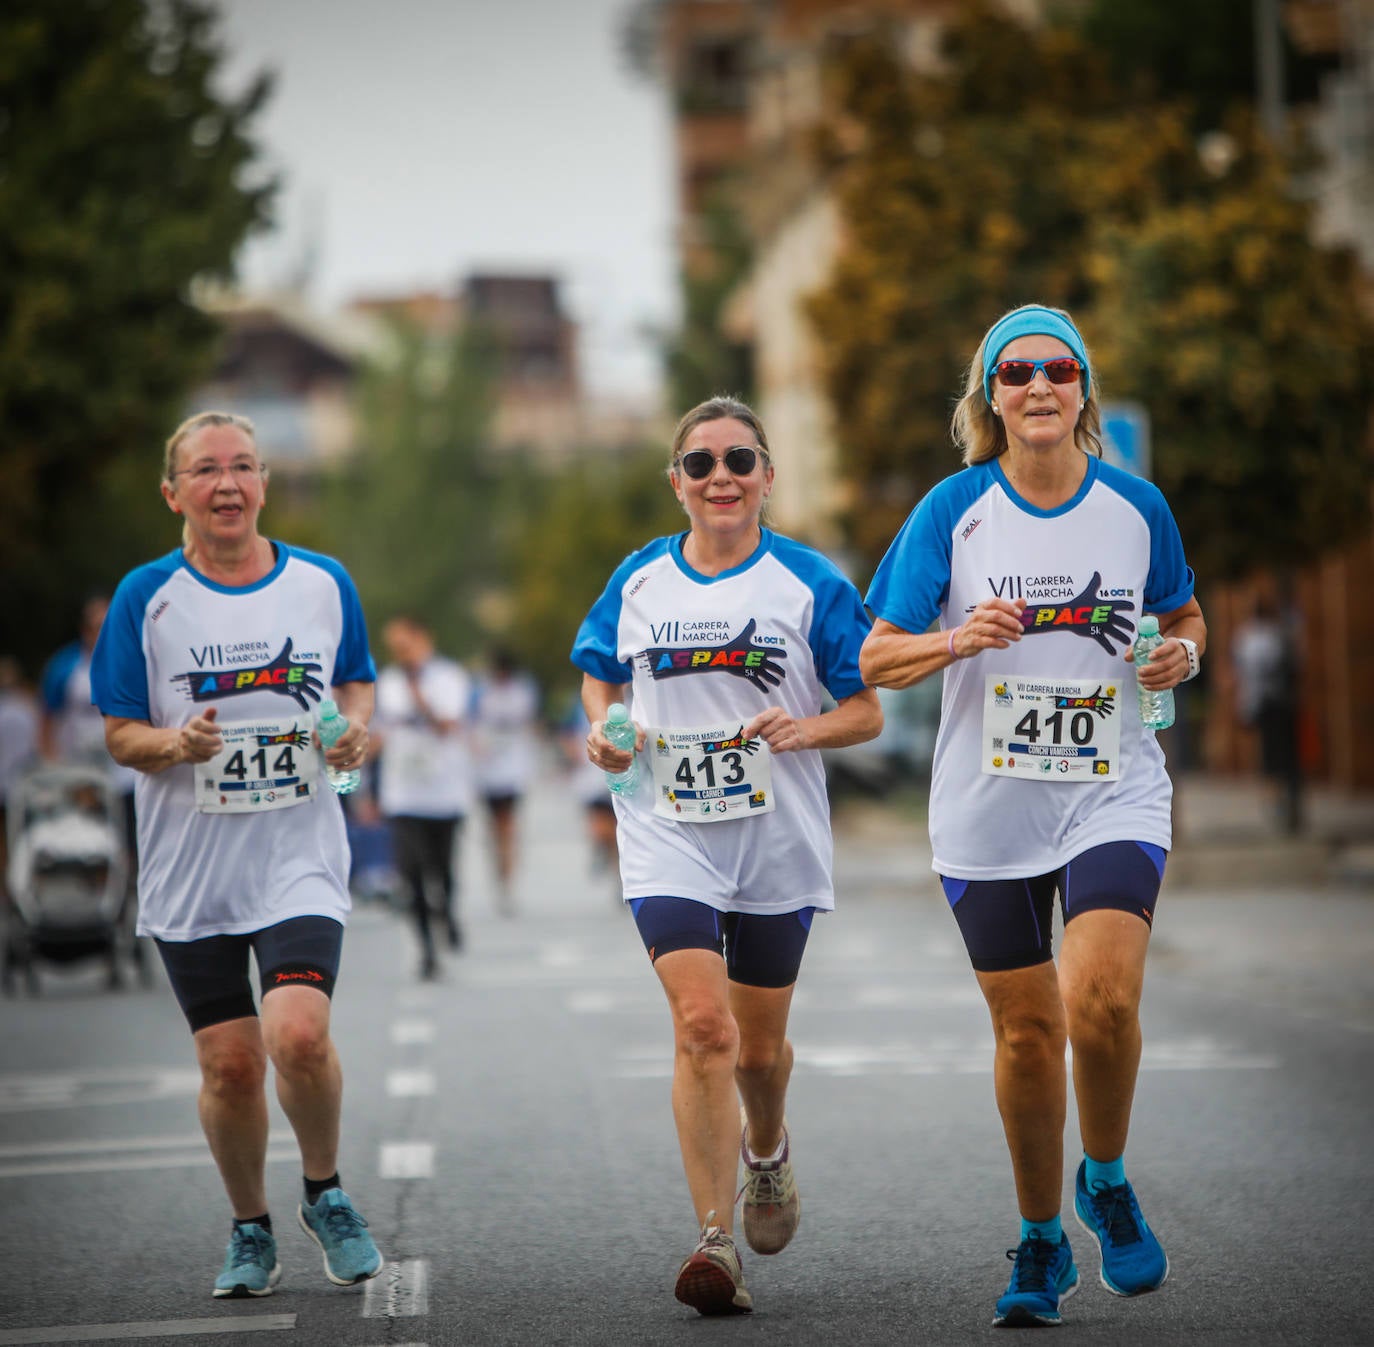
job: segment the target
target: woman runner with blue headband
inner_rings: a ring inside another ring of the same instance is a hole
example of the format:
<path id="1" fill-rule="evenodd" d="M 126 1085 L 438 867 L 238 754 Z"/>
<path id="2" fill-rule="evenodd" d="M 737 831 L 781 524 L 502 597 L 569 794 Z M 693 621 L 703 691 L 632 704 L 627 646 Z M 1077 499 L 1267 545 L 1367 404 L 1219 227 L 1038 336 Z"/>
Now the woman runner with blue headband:
<path id="1" fill-rule="evenodd" d="M 1171 788 L 1162 752 L 1137 711 L 1136 688 L 1167 689 L 1196 674 L 1207 633 L 1175 520 L 1157 487 L 1101 461 L 1099 395 L 1084 342 L 1068 313 L 1031 304 L 1007 313 L 987 332 L 971 363 L 951 427 L 967 466 L 932 489 L 905 523 L 879 567 L 866 600 L 877 619 L 861 654 L 860 669 L 869 685 L 902 688 L 943 672 L 942 714 L 933 767 L 929 822 L 934 862 L 993 1019 L 995 1090 L 1013 1167 L 1021 1224 L 1009 1287 L 996 1303 L 994 1325 L 1059 1324 L 1061 1303 L 1078 1288 L 1078 1273 L 1060 1215 L 1067 1091 L 1064 1045 L 1072 1043 L 1074 1086 L 1084 1153 L 1075 1180 L 1075 1215 L 1100 1247 L 1102 1284 L 1121 1297 L 1152 1291 L 1165 1281 L 1169 1263 L 1125 1176 L 1124 1153 L 1142 1044 L 1138 1016 L 1146 953 L 1171 834 Z M 1131 641 L 1144 613 L 1156 615 L 1165 640 L 1139 670 L 1132 663 Z M 1057 893 L 1065 929 L 1057 967 L 1052 948 L 1052 909 Z"/>

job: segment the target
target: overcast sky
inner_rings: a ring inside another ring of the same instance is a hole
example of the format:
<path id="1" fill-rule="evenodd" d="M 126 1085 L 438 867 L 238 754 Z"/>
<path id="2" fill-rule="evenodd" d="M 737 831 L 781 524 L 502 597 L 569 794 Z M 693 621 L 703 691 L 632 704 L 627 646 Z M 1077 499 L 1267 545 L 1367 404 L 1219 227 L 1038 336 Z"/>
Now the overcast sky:
<path id="1" fill-rule="evenodd" d="M 564 278 L 564 302 L 581 325 L 583 369 L 592 392 L 644 396 L 655 389 L 659 373 L 647 327 L 669 325 L 676 314 L 672 171 L 667 104 L 662 89 L 629 69 L 621 50 L 620 28 L 629 0 L 219 0 L 227 89 L 242 90 L 253 72 L 269 67 L 277 73 L 276 91 L 256 125 L 267 160 L 283 177 L 276 232 L 249 245 L 241 261 L 244 281 L 261 286 L 281 283 L 313 239 L 317 249 L 310 296 L 326 311 L 357 295 L 452 286 L 471 270 L 551 271 Z"/>

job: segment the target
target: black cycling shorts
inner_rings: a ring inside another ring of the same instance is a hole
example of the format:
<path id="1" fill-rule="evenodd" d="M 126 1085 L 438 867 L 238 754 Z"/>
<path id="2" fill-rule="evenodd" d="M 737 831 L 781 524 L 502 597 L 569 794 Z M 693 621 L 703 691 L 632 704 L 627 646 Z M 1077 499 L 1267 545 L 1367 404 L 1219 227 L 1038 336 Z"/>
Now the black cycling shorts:
<path id="1" fill-rule="evenodd" d="M 744 985 L 765 988 L 787 988 L 796 981 L 815 911 L 812 906 L 776 915 L 724 913 L 698 901 L 681 897 L 657 896 L 631 899 L 629 904 L 651 961 L 681 949 L 708 949 L 724 956 L 729 980 Z"/>
<path id="2" fill-rule="evenodd" d="M 218 1023 L 257 1015 L 249 974 L 249 951 L 253 952 L 258 966 L 261 995 L 289 984 L 311 986 L 331 997 L 338 973 L 344 928 L 337 920 L 319 916 L 301 916 L 245 935 L 217 935 L 186 942 L 155 940 L 174 994 L 193 1033 Z"/>
<path id="3" fill-rule="evenodd" d="M 1086 910 L 1111 909 L 1133 913 L 1151 926 L 1168 853 L 1154 844 L 1122 840 L 1093 847 L 1053 872 L 1028 879 L 966 880 L 941 877 L 941 884 L 956 918 L 974 970 L 999 971 L 1035 966 L 1052 960 L 1052 923 L 1054 895 L 1058 892 L 1065 924 Z"/>

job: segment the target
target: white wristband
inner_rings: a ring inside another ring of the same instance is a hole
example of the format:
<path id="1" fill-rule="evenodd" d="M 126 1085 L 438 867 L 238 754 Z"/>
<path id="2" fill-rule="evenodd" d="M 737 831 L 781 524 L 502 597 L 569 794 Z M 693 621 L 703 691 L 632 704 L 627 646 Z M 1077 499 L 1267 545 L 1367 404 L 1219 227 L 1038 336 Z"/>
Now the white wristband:
<path id="1" fill-rule="evenodd" d="M 1200 659 L 1197 644 L 1188 638 L 1176 638 L 1185 650 L 1188 663 L 1188 672 L 1183 681 L 1187 681 L 1196 677 L 1200 670 Z"/>

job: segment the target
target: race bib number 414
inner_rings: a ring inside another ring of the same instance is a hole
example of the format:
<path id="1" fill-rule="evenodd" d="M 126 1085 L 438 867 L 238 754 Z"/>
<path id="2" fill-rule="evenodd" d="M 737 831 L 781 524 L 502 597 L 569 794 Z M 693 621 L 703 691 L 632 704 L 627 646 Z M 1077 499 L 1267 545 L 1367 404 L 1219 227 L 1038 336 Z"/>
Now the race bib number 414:
<path id="1" fill-rule="evenodd" d="M 774 810 L 770 752 L 760 738 L 745 739 L 741 724 L 690 729 L 649 729 L 646 741 L 653 770 L 655 813 L 682 822 L 707 823 L 757 816 Z"/>
<path id="2" fill-rule="evenodd" d="M 1102 783 L 1118 779 L 1120 763 L 1120 686 L 1092 680 L 1062 680 L 1040 677 L 1011 677 L 992 674 L 986 680 L 981 745 L 981 769 L 984 773 L 1021 779 L 1079 783 Z"/>
<path id="3" fill-rule="evenodd" d="M 220 724 L 224 748 L 212 759 L 195 767 L 196 807 L 201 813 L 245 813 L 279 809 L 303 803 L 316 795 L 319 781 L 319 753 L 312 742 L 309 716 L 292 719 Z"/>

